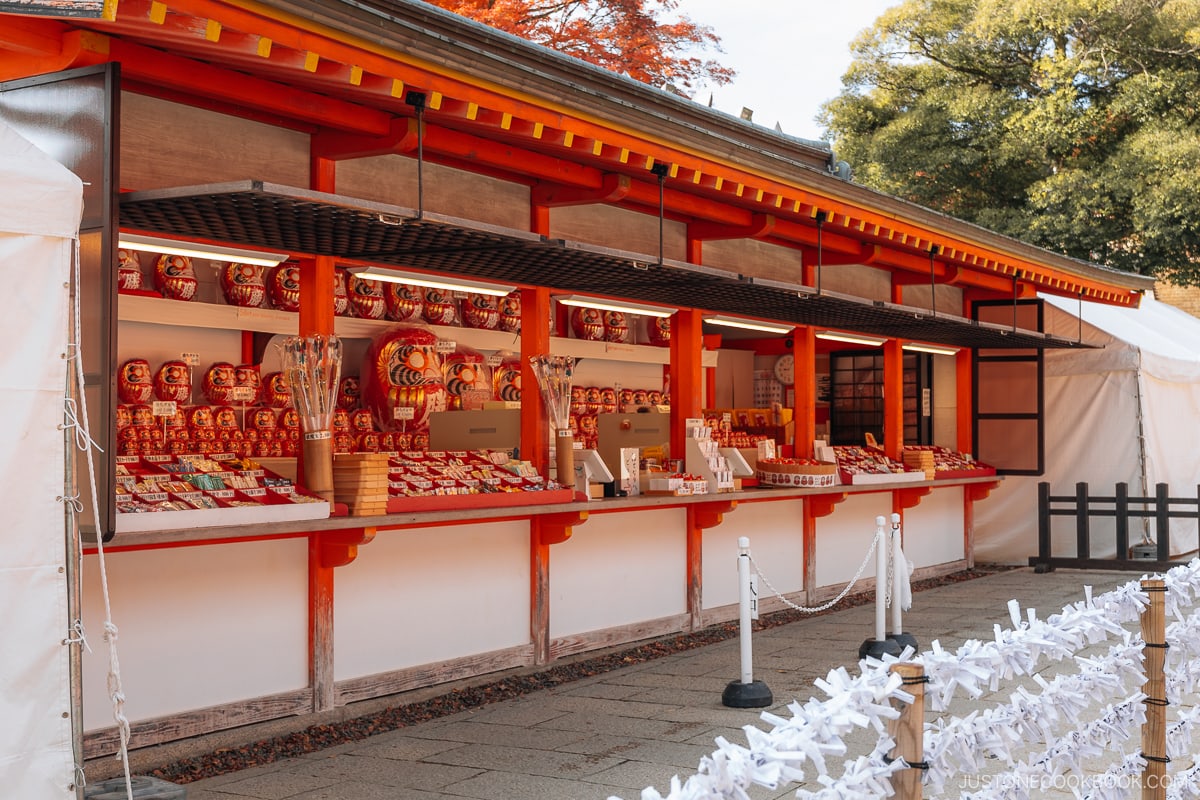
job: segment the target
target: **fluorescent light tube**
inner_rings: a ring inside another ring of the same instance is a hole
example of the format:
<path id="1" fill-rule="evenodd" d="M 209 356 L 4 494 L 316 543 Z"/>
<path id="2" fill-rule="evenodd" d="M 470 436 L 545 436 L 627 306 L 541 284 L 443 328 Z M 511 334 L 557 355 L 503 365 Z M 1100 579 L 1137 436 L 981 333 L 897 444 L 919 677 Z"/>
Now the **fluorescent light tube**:
<path id="1" fill-rule="evenodd" d="M 883 344 L 886 340 L 886 338 L 835 331 L 822 330 L 815 334 L 817 338 L 834 341 L 871 346 L 878 346 Z"/>
<path id="2" fill-rule="evenodd" d="M 408 284 L 451 291 L 459 291 L 501 297 L 508 295 L 517 287 L 513 285 L 502 285 L 463 278 L 439 276 L 423 273 L 408 272 L 375 266 L 347 268 L 349 272 L 363 278 L 388 282 Z"/>
<path id="3" fill-rule="evenodd" d="M 793 330 L 793 326 L 727 316 L 716 315 L 704 317 L 704 322 L 720 326 L 779 334 L 787 334 Z"/>
<path id="4" fill-rule="evenodd" d="M 569 306 L 591 308 L 601 310 L 622 312 L 637 315 L 665 318 L 674 314 L 676 309 L 642 304 L 586 297 L 576 295 L 556 296 L 559 303 Z"/>
<path id="5" fill-rule="evenodd" d="M 266 266 L 274 266 L 286 260 L 288 255 L 189 242 L 180 240 L 157 238 L 124 233 L 118 236 L 118 247 L 126 249 L 154 252 L 215 260 Z"/>
<path id="6" fill-rule="evenodd" d="M 902 350 L 920 352 L 942 355 L 954 355 L 958 353 L 960 348 L 945 346 L 939 346 L 916 343 L 906 343 L 902 345 Z"/>

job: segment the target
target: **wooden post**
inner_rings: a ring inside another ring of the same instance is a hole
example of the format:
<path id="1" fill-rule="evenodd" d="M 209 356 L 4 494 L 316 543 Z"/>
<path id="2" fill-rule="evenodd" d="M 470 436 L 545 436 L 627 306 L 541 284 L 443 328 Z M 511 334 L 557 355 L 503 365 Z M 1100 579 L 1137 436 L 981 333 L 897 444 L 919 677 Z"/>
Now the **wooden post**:
<path id="1" fill-rule="evenodd" d="M 1077 482 L 1076 487 L 1076 525 L 1077 547 L 1076 557 L 1080 559 L 1090 559 L 1090 528 L 1089 485 L 1085 482 Z"/>
<path id="2" fill-rule="evenodd" d="M 1114 504 L 1116 544 L 1117 558 L 1122 561 L 1130 558 L 1129 543 L 1129 515 L 1128 484 L 1120 481 L 1116 486 Z"/>
<path id="3" fill-rule="evenodd" d="M 1164 483 L 1157 483 L 1156 488 L 1156 516 L 1157 560 L 1166 561 L 1170 560 L 1170 536 L 1169 529 L 1170 507 L 1169 486 Z"/>
<path id="4" fill-rule="evenodd" d="M 1164 800 L 1166 796 L 1166 767 L 1169 760 L 1166 747 L 1166 721 L 1167 705 L 1164 666 L 1167 644 L 1165 640 L 1165 582 L 1161 579 L 1146 579 L 1141 582 L 1141 589 L 1149 594 L 1149 604 L 1141 615 L 1141 633 L 1144 643 L 1144 660 L 1146 676 L 1143 692 L 1146 696 L 1146 721 L 1142 729 L 1142 754 L 1147 762 L 1142 775 L 1142 800 Z"/>
<path id="5" fill-rule="evenodd" d="M 922 796 L 922 781 L 924 769 L 923 742 L 925 691 L 926 679 L 922 665 L 913 663 L 896 663 L 889 670 L 901 676 L 904 690 L 913 695 L 913 702 L 900 704 L 900 717 L 889 724 L 890 732 L 896 744 L 888 756 L 892 759 L 902 758 L 910 766 L 894 774 L 892 778 L 892 787 L 898 800 L 919 800 Z"/>
<path id="6" fill-rule="evenodd" d="M 1050 484 L 1046 482 L 1038 482 L 1038 555 L 1042 564 L 1048 564 L 1051 556 Z"/>

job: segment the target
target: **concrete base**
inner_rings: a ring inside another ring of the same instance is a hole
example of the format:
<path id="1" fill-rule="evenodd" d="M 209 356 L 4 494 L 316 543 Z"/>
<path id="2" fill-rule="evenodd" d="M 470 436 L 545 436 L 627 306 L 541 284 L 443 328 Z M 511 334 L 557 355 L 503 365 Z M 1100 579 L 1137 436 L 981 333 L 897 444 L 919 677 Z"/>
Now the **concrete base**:
<path id="1" fill-rule="evenodd" d="M 890 638 L 886 638 L 882 640 L 866 639 L 860 647 L 858 655 L 860 660 L 869 657 L 880 659 L 885 655 L 898 656 L 900 655 L 902 648 L 900 644 Z"/>
<path id="2" fill-rule="evenodd" d="M 886 638 L 897 643 L 901 651 L 906 647 L 911 647 L 915 653 L 919 653 L 921 649 L 916 638 L 911 633 L 889 633 Z"/>
<path id="3" fill-rule="evenodd" d="M 722 698 L 723 705 L 734 708 L 757 708 L 769 706 L 773 701 L 772 693 L 763 681 L 755 680 L 749 683 L 744 683 L 740 681 L 733 681 L 728 684 L 723 693 Z"/>

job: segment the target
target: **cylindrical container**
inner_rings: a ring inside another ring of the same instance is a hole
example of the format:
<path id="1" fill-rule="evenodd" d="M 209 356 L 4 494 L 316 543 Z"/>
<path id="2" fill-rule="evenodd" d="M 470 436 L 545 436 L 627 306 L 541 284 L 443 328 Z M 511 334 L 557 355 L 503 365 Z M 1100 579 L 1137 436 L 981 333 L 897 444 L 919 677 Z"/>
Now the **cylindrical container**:
<path id="1" fill-rule="evenodd" d="M 334 503 L 334 488 L 332 468 L 333 464 L 333 440 L 329 431 L 313 431 L 304 433 L 303 444 L 304 468 L 304 485 L 309 491 L 322 497 L 330 503 Z"/>
<path id="2" fill-rule="evenodd" d="M 568 488 L 573 488 L 575 481 L 574 456 L 574 438 L 572 432 L 569 428 L 556 430 L 556 461 L 557 479 L 559 483 Z"/>

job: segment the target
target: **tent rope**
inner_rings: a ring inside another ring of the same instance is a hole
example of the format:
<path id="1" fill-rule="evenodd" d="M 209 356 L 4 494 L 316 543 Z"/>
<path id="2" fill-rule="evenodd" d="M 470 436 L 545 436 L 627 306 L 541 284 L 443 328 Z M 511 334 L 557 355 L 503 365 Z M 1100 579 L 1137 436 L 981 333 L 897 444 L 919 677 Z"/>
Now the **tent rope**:
<path id="1" fill-rule="evenodd" d="M 76 399 L 69 396 L 64 405 L 65 428 L 76 428 L 75 446 L 85 454 L 90 495 L 93 509 L 99 508 L 94 451 L 102 451 L 90 434 L 88 419 L 84 371 L 79 343 L 82 339 L 80 298 L 81 272 L 78 238 L 74 243 L 72 324 L 73 340 L 68 343 L 68 359 L 75 366 L 74 381 L 68 383 L 78 396 L 78 413 L 76 413 Z M 119 735 L 119 746 L 116 758 L 121 761 L 125 780 L 127 797 L 133 797 L 128 750 L 130 726 L 124 711 L 125 696 L 122 685 L 117 650 L 117 627 L 112 621 L 112 611 L 103 541 L 103 536 L 96 536 L 97 561 L 104 607 L 104 637 L 109 647 L 109 666 L 107 686 Z M 78 527 L 80 509 L 76 495 L 75 502 L 68 502 L 72 525 Z M 83 620 L 75 620 L 74 627 L 83 639 Z M 81 549 L 78 555 L 81 576 L 83 555 Z M 82 765 L 77 765 L 77 772 L 83 773 Z"/>

